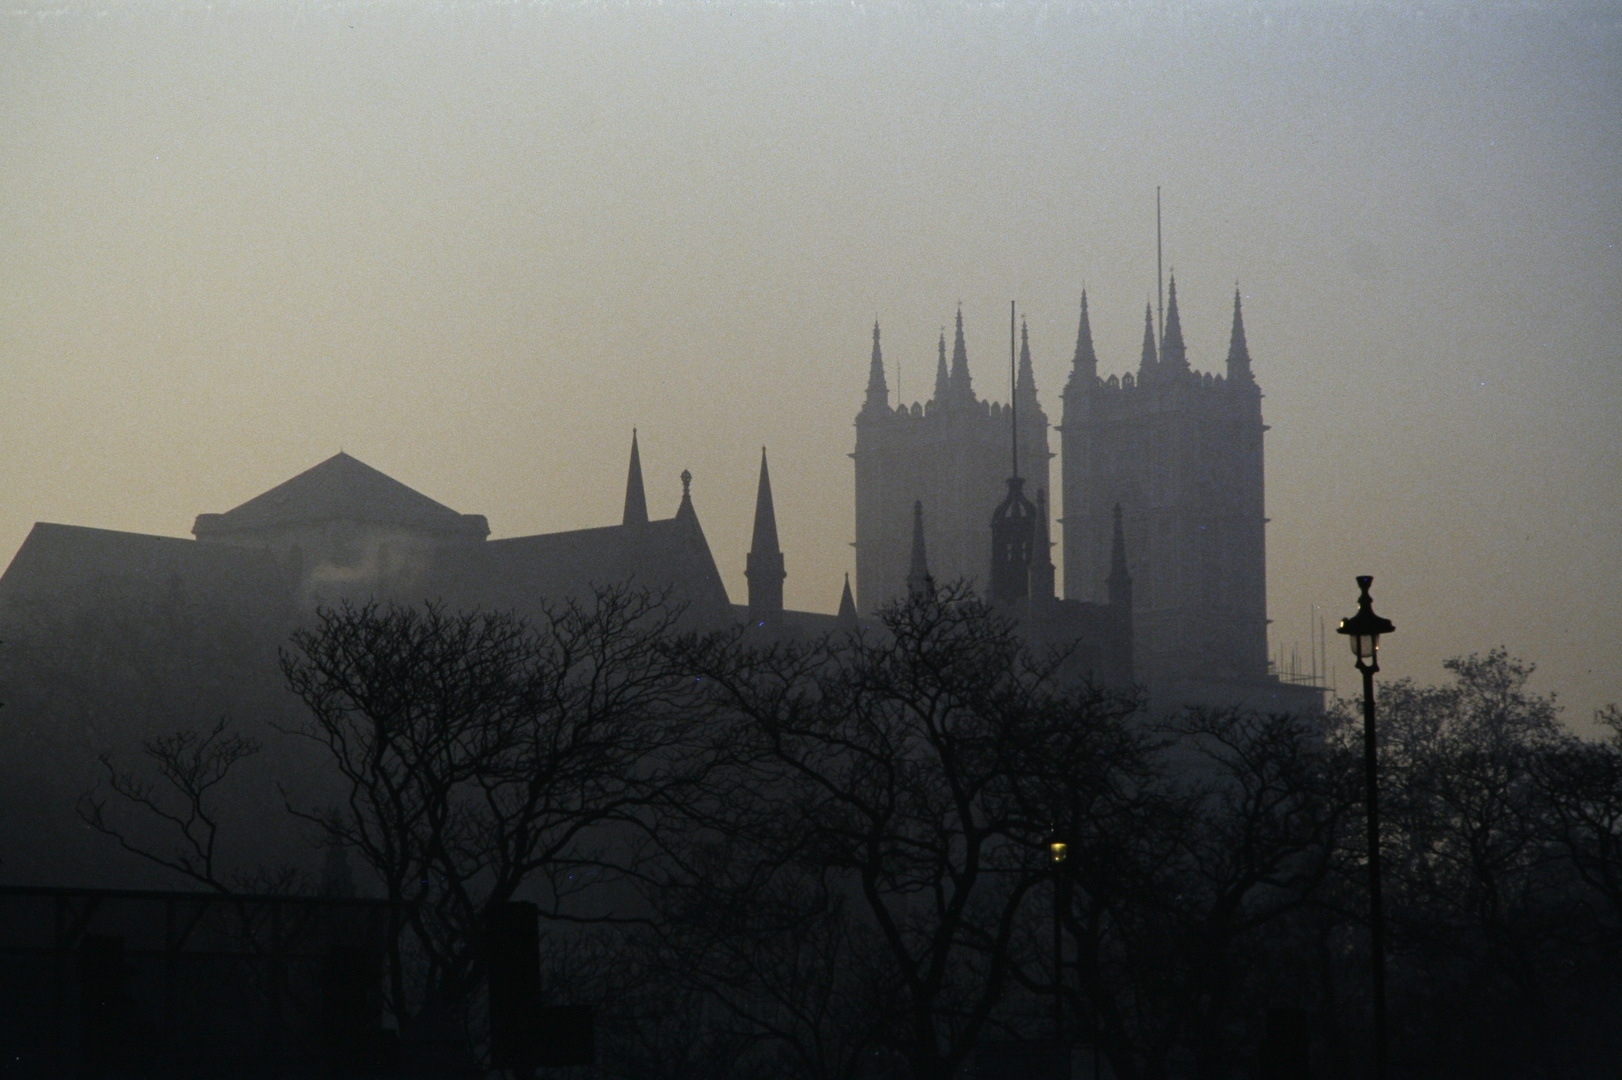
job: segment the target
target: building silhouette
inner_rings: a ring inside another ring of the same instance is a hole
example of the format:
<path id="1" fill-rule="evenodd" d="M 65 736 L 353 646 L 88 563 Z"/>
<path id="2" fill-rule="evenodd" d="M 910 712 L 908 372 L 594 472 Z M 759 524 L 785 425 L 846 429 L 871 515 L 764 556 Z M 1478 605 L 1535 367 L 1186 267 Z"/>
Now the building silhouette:
<path id="1" fill-rule="evenodd" d="M 1160 702 L 1237 701 L 1280 708 L 1316 708 L 1316 690 L 1285 685 L 1270 674 L 1267 662 L 1262 394 L 1253 376 L 1237 291 L 1225 373 L 1195 372 L 1189 365 L 1173 277 L 1163 336 L 1157 341 L 1152 313 L 1147 312 L 1138 371 L 1101 378 L 1084 293 L 1072 369 L 1062 395 L 1060 520 L 1064 539 L 1064 601 L 1092 608 L 1048 608 L 1054 589 L 1050 549 L 1048 421 L 1039 403 L 1027 337 L 1022 332 L 1012 425 L 1006 406 L 974 397 L 960 310 L 950 369 L 943 334 L 934 395 L 926 404 L 890 405 L 877 323 L 865 400 L 855 422 L 855 535 L 858 607 L 869 612 L 905 590 L 915 503 L 928 523 L 930 560 L 936 579 L 971 578 L 996 600 L 1020 606 L 1029 624 L 1049 623 L 1053 636 L 1097 622 L 1112 603 L 1129 605 L 1129 616 L 1110 623 L 1132 636 L 1127 655 L 1135 676 Z M 1009 457 L 1017 443 L 1017 475 Z"/>
<path id="2" fill-rule="evenodd" d="M 931 573 L 942 584 L 966 578 L 986 589 L 992 553 L 991 514 L 1005 496 L 1011 467 L 1009 406 L 975 396 L 972 384 L 962 316 L 958 310 L 949 367 L 944 331 L 940 339 L 934 394 L 927 402 L 891 407 L 877 322 L 873 331 L 873 349 L 865 402 L 855 421 L 856 600 L 859 611 L 872 612 L 906 593 L 915 502 L 921 502 L 927 521 Z M 1019 457 L 1027 499 L 1049 490 L 1048 421 L 1040 406 L 1027 342 L 1020 359 L 1016 389 Z"/>
<path id="3" fill-rule="evenodd" d="M 1151 685 L 1190 680 L 1255 680 L 1267 677 L 1265 539 L 1262 395 L 1251 370 L 1239 293 L 1235 293 L 1225 373 L 1194 372 L 1188 362 L 1173 277 L 1170 282 L 1164 334 L 1158 348 L 1148 310 L 1137 373 L 1099 378 L 1084 296 L 1075 354 L 1064 394 L 1062 437 L 1065 593 L 1078 599 L 1097 594 L 1108 573 L 1112 507 L 1119 505 L 1134 587 L 1135 660 L 1141 677 Z"/>

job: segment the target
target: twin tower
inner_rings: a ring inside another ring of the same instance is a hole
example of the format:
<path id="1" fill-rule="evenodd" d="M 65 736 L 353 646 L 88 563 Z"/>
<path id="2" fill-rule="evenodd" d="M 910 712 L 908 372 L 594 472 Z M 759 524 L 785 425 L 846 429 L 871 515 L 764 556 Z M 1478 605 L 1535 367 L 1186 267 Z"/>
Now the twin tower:
<path id="1" fill-rule="evenodd" d="M 1149 309 L 1137 371 L 1100 378 L 1084 293 L 1071 372 L 1062 394 L 1060 523 L 1063 539 L 1063 599 L 1104 602 L 1109 594 L 1113 532 L 1118 507 L 1130 579 L 1132 650 L 1137 677 L 1152 687 L 1189 679 L 1245 682 L 1267 678 L 1262 396 L 1253 374 L 1236 290 L 1225 373 L 1195 372 L 1188 361 L 1172 277 L 1163 332 L 1157 337 Z M 1022 329 L 1013 410 L 975 395 L 960 309 L 950 357 L 942 334 L 933 396 L 925 403 L 891 405 L 876 323 L 866 399 L 856 418 L 856 602 L 868 612 L 906 591 L 916 504 L 920 506 L 934 580 L 972 579 L 998 598 L 1055 599 L 1049 536 L 1052 498 L 1049 422 L 1038 397 L 1027 336 Z"/>

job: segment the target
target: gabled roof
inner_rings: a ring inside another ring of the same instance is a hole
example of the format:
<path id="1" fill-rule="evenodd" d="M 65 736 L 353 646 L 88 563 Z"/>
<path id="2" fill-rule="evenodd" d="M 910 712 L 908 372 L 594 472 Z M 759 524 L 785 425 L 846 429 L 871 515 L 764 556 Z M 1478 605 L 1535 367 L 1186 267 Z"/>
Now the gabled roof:
<path id="1" fill-rule="evenodd" d="M 342 452 L 223 514 L 199 514 L 192 532 L 201 540 L 215 535 L 345 520 L 419 530 L 478 539 L 488 536 L 488 524 L 482 515 L 462 515 Z"/>

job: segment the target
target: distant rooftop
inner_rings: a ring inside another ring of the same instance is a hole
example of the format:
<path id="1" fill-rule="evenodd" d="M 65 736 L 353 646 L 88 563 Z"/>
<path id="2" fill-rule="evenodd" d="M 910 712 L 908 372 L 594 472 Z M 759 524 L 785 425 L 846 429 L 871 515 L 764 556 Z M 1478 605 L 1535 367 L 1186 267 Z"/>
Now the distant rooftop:
<path id="1" fill-rule="evenodd" d="M 200 514 L 192 531 L 199 540 L 225 534 L 316 524 L 342 520 L 403 527 L 482 540 L 489 532 L 487 521 L 482 515 L 463 515 L 429 498 L 341 451 L 332 457 L 223 514 Z"/>

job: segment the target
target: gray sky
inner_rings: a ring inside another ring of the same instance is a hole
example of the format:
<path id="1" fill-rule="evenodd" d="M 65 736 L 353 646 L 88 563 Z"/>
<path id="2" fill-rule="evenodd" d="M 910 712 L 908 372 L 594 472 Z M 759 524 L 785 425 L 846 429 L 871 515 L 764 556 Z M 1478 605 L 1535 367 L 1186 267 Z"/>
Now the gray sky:
<path id="1" fill-rule="evenodd" d="M 759 447 L 769 445 L 791 606 L 832 611 L 852 557 L 851 448 L 875 313 L 907 400 L 926 395 L 937 333 L 962 300 L 977 390 L 1003 398 L 1002 321 L 1009 298 L 1028 316 L 1043 402 L 1055 424 L 1084 283 L 1104 373 L 1135 368 L 1143 304 L 1154 289 L 1153 188 L 1164 186 L 1166 239 L 1194 367 L 1221 370 L 1233 283 L 1240 282 L 1266 419 L 1272 642 L 1305 650 L 1312 604 L 1333 619 L 1355 608 L 1354 573 L 1375 573 L 1377 608 L 1399 626 L 1382 657 L 1388 673 L 1439 681 L 1441 658 L 1502 645 L 1540 666 L 1538 688 L 1560 690 L 1575 721 L 1622 694 L 1622 13 L 1616 4 L 635 4 L 397 3 L 12 4 L 0 16 L 0 560 L 8 560 L 35 519 L 185 536 L 196 513 L 225 510 L 342 449 L 462 512 L 487 514 L 497 537 L 617 522 L 631 426 L 639 426 L 653 514 L 673 513 L 683 467 L 732 597 L 740 601 Z M 1331 641 L 1343 691 L 1353 674 Z"/>

